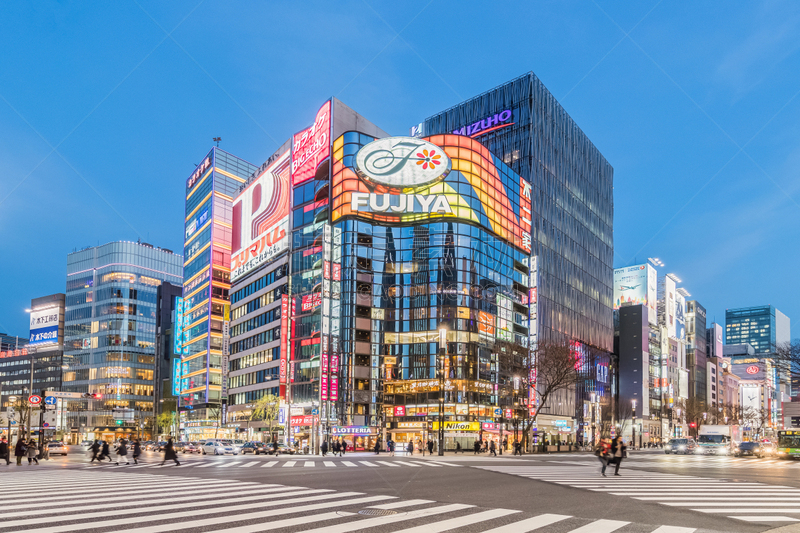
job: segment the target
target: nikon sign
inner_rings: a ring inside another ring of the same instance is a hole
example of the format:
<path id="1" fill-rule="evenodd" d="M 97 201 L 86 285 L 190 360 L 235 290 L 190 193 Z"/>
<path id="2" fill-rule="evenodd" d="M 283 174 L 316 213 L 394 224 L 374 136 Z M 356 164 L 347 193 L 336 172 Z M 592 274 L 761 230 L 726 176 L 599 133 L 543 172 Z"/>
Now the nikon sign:
<path id="1" fill-rule="evenodd" d="M 470 422 L 448 421 L 444 421 L 444 430 L 450 432 L 476 432 L 480 431 L 480 422 Z M 433 422 L 433 430 L 439 430 L 439 422 Z"/>

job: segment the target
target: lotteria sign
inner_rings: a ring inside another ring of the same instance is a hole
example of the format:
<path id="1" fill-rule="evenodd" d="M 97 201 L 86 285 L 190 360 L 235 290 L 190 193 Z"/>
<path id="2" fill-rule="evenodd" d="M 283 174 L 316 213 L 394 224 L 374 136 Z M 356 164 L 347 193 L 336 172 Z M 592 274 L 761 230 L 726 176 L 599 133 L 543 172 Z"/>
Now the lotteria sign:
<path id="1" fill-rule="evenodd" d="M 333 435 L 369 435 L 377 432 L 377 428 L 373 428 L 368 426 L 334 426 L 331 430 Z"/>
<path id="2" fill-rule="evenodd" d="M 331 222 L 348 215 L 388 223 L 418 223 L 434 218 L 456 218 L 484 226 L 498 236 L 526 252 L 531 251 L 531 185 L 512 171 L 479 142 L 467 137 L 447 134 L 423 139 L 408 137 L 393 137 L 375 140 L 360 147 L 354 157 L 344 158 L 354 145 L 344 149 L 344 135 L 334 140 Z"/>

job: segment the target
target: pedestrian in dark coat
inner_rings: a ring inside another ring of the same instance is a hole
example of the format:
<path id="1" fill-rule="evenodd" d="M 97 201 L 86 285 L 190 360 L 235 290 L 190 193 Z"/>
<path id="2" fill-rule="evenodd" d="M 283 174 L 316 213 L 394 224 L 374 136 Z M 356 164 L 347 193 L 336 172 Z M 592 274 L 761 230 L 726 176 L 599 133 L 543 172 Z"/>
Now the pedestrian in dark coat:
<path id="1" fill-rule="evenodd" d="M 341 456 L 345 456 L 344 455 L 347 449 L 347 441 L 343 438 L 342 437 L 341 444 Z"/>
<path id="2" fill-rule="evenodd" d="M 406 448 L 409 454 L 409 455 L 413 455 L 414 447 L 413 441 L 409 441 L 408 445 L 407 443 L 407 448 Z"/>
<path id="3" fill-rule="evenodd" d="M 5 460 L 7 465 L 9 463 L 9 448 L 8 443 L 5 437 L 1 437 L 0 440 L 0 460 Z"/>
<path id="4" fill-rule="evenodd" d="M 141 449 L 140 444 L 138 440 L 134 440 L 133 445 L 133 451 L 132 455 L 135 464 L 138 464 L 138 458 L 141 454 Z"/>
<path id="5" fill-rule="evenodd" d="M 117 451 L 118 459 L 116 463 L 118 466 L 122 460 L 125 459 L 125 464 L 129 464 L 129 461 L 127 459 L 127 444 L 125 440 L 121 438 Z"/>
<path id="6" fill-rule="evenodd" d="M 105 458 L 109 461 L 107 462 L 112 462 L 110 455 L 109 445 L 107 441 L 102 441 L 101 453 L 99 457 L 99 461 Z"/>
<path id="7" fill-rule="evenodd" d="M 26 453 L 28 460 L 29 466 L 33 461 L 37 466 L 39 463 L 37 458 L 38 454 L 38 450 L 35 440 L 31 439 L 28 444 L 26 449 Z"/>
<path id="8" fill-rule="evenodd" d="M 323 441 L 321 445 L 321 448 L 322 456 L 325 457 L 327 453 L 328 449 L 328 445 L 327 441 Z"/>
<path id="9" fill-rule="evenodd" d="M 615 465 L 615 471 L 614 475 L 619 476 L 619 470 L 622 460 L 627 457 L 627 447 L 624 442 L 621 436 L 617 436 L 612 443 L 611 448 L 611 453 L 612 459 Z"/>
<path id="10" fill-rule="evenodd" d="M 480 441 L 476 439 L 473 446 L 474 451 L 474 455 L 476 455 L 479 453 L 481 445 L 480 446 Z"/>
<path id="11" fill-rule="evenodd" d="M 16 464 L 20 467 L 22 460 L 22 458 L 26 456 L 26 449 L 27 449 L 26 445 L 22 439 L 18 437 L 18 440 L 15 446 L 15 450 Z"/>
<path id="12" fill-rule="evenodd" d="M 333 455 L 335 456 L 339 454 L 340 450 L 340 444 L 338 440 L 339 439 L 334 439 L 332 445 Z"/>
<path id="13" fill-rule="evenodd" d="M 429 455 L 432 455 L 433 453 L 434 444 L 432 440 L 430 438 L 427 443 L 427 447 L 429 452 Z"/>
<path id="14" fill-rule="evenodd" d="M 97 459 L 99 463 L 100 459 L 99 454 L 101 447 L 99 441 L 100 440 L 95 439 L 94 443 L 90 446 L 90 450 L 92 453 L 92 457 L 89 463 L 93 463 L 95 459 Z"/>
<path id="15" fill-rule="evenodd" d="M 496 457 L 497 456 L 496 449 L 496 444 L 494 440 L 491 440 L 490 443 L 490 453 Z"/>
<path id="16" fill-rule="evenodd" d="M 177 458 L 177 454 L 174 449 L 173 443 L 173 439 L 170 437 L 167 442 L 164 448 L 165 454 L 164 459 L 161 464 L 162 467 L 167 460 L 173 460 L 176 464 L 176 466 L 180 466 L 180 463 Z"/>

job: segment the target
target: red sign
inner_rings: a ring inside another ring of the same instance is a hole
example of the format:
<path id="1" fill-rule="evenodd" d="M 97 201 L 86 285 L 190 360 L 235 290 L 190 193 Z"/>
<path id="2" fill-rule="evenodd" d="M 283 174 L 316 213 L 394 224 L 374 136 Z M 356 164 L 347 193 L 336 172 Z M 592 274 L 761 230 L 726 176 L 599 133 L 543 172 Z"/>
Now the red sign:
<path id="1" fill-rule="evenodd" d="M 310 415 L 302 415 L 298 416 L 291 416 L 291 426 L 310 426 L 313 424 L 319 424 L 319 417 Z"/>
<path id="2" fill-rule="evenodd" d="M 281 296 L 281 340 L 282 346 L 280 353 L 279 382 L 280 385 L 285 385 L 287 382 L 287 349 L 284 349 L 283 346 L 289 346 L 286 342 L 288 340 L 289 322 L 289 296 L 285 294 Z"/>
<path id="3" fill-rule="evenodd" d="M 295 186 L 313 177 L 320 162 L 330 155 L 331 104 L 329 99 L 320 109 L 312 126 L 298 133 L 293 136 L 292 157 L 292 181 Z"/>
<path id="4" fill-rule="evenodd" d="M 42 402 L 42 398 L 40 396 L 36 395 L 31 395 L 29 398 L 29 403 L 33 405 L 37 405 L 41 403 Z"/>
<path id="5" fill-rule="evenodd" d="M 394 416 L 397 417 L 401 417 L 406 416 L 406 408 L 403 404 L 403 406 L 394 406 Z"/>
<path id="6" fill-rule="evenodd" d="M 5 351 L 0 352 L 0 358 L 15 357 L 20 356 L 24 356 L 28 355 L 27 348 L 18 349 Z"/>
<path id="7" fill-rule="evenodd" d="M 750 375 L 757 374 L 760 370 L 760 368 L 758 366 L 752 365 L 747 367 L 746 372 L 748 374 L 752 374 Z"/>
<path id="8" fill-rule="evenodd" d="M 509 419 L 513 418 L 513 410 L 509 408 L 508 408 L 504 410 L 505 412 L 504 414 L 505 418 L 509 418 Z"/>
<path id="9" fill-rule="evenodd" d="M 332 277 L 334 281 L 340 281 L 341 279 L 341 264 L 339 263 L 334 263 L 333 266 L 332 273 Z"/>
<path id="10" fill-rule="evenodd" d="M 301 310 L 302 312 L 306 312 L 311 310 L 321 305 L 321 293 L 314 293 L 310 295 L 306 295 L 302 297 Z"/>

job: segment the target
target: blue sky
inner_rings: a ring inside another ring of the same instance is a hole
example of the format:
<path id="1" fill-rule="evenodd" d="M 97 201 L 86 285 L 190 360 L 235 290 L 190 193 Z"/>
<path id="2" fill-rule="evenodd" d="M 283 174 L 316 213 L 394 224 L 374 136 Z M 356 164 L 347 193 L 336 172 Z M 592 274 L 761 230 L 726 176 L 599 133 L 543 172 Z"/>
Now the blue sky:
<path id="1" fill-rule="evenodd" d="M 183 183 L 218 135 L 222 148 L 259 165 L 293 132 L 309 125 L 322 101 L 334 95 L 388 132 L 406 135 L 409 125 L 532 69 L 615 168 L 615 267 L 658 256 L 682 279 L 687 290 L 707 308 L 709 320 L 724 323 L 724 309 L 770 303 L 800 321 L 797 265 L 800 258 L 800 2 L 713 3 L 572 1 L 492 2 L 425 0 L 418 2 L 149 2 L 17 2 L 5 6 L 0 35 L 0 156 L 5 164 L 0 180 L 0 332 L 28 335 L 27 308 L 31 298 L 65 290 L 66 255 L 72 250 L 116 240 L 141 240 L 175 250 L 182 249 Z"/>

